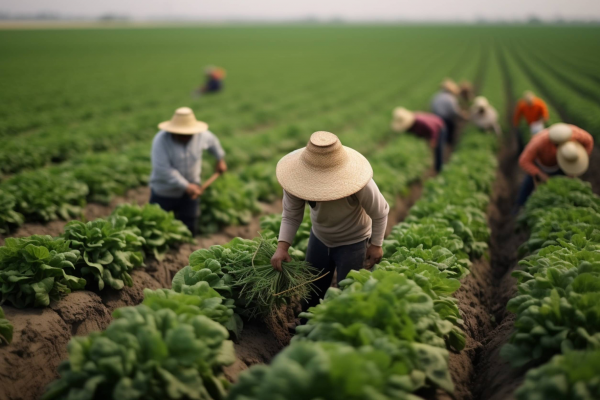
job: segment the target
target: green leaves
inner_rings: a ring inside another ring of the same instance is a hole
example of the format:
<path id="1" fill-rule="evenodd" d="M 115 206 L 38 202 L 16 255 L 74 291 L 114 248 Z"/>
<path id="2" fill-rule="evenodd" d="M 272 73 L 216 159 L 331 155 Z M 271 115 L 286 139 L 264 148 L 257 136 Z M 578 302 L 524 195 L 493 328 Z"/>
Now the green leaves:
<path id="1" fill-rule="evenodd" d="M 70 399 L 74 397 L 91 398 L 142 399 L 150 398 L 161 399 L 223 399 L 228 384 L 222 376 L 213 372 L 235 361 L 232 342 L 227 340 L 227 329 L 203 315 L 190 312 L 177 313 L 169 308 L 163 308 L 154 303 L 156 310 L 143 305 L 118 309 L 114 314 L 115 319 L 104 332 L 93 332 L 87 337 L 74 337 L 68 345 L 69 360 L 62 363 L 59 368 L 60 378 L 51 384 L 42 398 L 46 400 L 53 399 Z M 169 298 L 158 295 L 163 299 Z"/>
<path id="2" fill-rule="evenodd" d="M 65 227 L 63 238 L 71 241 L 71 247 L 78 250 L 83 256 L 78 263 L 79 273 L 84 277 L 96 282 L 99 290 L 104 289 L 105 285 L 119 290 L 126 286 L 132 286 L 130 273 L 133 268 L 141 266 L 143 261 L 142 247 L 145 243 L 145 239 L 140 235 L 140 231 L 136 228 L 127 228 L 127 218 L 120 216 L 112 216 L 107 219 L 99 219 L 85 223 L 78 221 L 71 221 Z"/>
<path id="3" fill-rule="evenodd" d="M 16 227 L 20 226 L 24 221 L 24 217 L 19 213 L 15 210 L 16 205 L 16 201 L 15 197 L 11 194 L 5 191 L 0 189 L 0 234 L 4 235 L 10 233 L 10 231 Z"/>
<path id="4" fill-rule="evenodd" d="M 14 327 L 5 317 L 4 312 L 0 306 L 0 347 L 4 344 L 10 344 L 12 340 L 13 336 L 13 331 Z"/>
<path id="5" fill-rule="evenodd" d="M 4 246 L 0 248 L 0 303 L 8 302 L 14 306 L 20 308 L 31 306 L 48 306 L 51 300 L 57 300 L 74 290 L 82 289 L 86 283 L 85 279 L 75 276 L 75 266 L 81 258 L 79 251 L 70 247 L 70 243 L 62 238 L 55 239 L 49 236 L 41 236 L 36 235 L 25 238 L 7 238 Z"/>

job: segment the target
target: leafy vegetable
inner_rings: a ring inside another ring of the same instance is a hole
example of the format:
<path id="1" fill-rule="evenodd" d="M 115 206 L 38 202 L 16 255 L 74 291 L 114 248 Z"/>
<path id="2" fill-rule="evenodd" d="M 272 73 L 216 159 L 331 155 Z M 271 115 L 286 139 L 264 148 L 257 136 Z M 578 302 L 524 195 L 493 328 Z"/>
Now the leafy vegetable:
<path id="1" fill-rule="evenodd" d="M 50 384 L 42 399 L 46 400 L 55 399 L 91 398 L 104 399 L 221 399 L 225 397 L 226 381 L 220 373 L 220 368 L 235 361 L 232 341 L 227 340 L 227 332 L 225 328 L 203 315 L 184 313 L 178 315 L 170 309 L 153 310 L 145 305 L 118 309 L 114 313 L 114 320 L 105 331 L 92 333 L 85 337 L 74 337 L 68 345 L 69 359 L 59 366 L 60 379 Z"/>
<path id="2" fill-rule="evenodd" d="M 5 317 L 4 312 L 0 306 L 0 346 L 3 344 L 10 344 L 12 340 L 13 336 L 13 331 L 14 327 Z"/>
<path id="3" fill-rule="evenodd" d="M 153 253 L 156 258 L 161 260 L 168 249 L 177 243 L 187 242 L 192 243 L 193 239 L 190 231 L 183 223 L 175 218 L 173 212 L 167 212 L 162 209 L 157 204 L 147 204 L 142 207 L 131 204 L 121 204 L 113 211 L 113 215 L 123 216 L 127 218 L 127 222 L 126 226 L 129 228 L 137 228 L 140 232 L 145 241 L 143 247 L 146 252 Z"/>
<path id="4" fill-rule="evenodd" d="M 18 308 L 30 306 L 48 306 L 51 300 L 57 300 L 74 290 L 83 289 L 86 283 L 85 279 L 74 276 L 75 265 L 80 258 L 80 251 L 70 248 L 68 241 L 61 239 L 55 239 L 49 236 L 41 236 L 35 235 L 24 238 L 7 238 L 4 246 L 0 247 L 0 304 L 7 302 Z"/>
<path id="5" fill-rule="evenodd" d="M 104 289 L 105 284 L 120 291 L 125 285 L 132 286 L 132 281 L 130 273 L 134 268 L 142 265 L 143 261 L 142 246 L 146 243 L 137 228 L 127 228 L 128 219 L 122 216 L 112 216 L 107 219 L 99 219 L 85 223 L 78 221 L 72 221 L 67 224 L 62 237 L 70 241 L 72 248 L 80 251 L 82 256 L 77 265 L 79 273 L 84 277 L 89 277 L 96 281 L 99 290 Z"/>
<path id="6" fill-rule="evenodd" d="M 302 223 L 300 224 L 292 245 L 296 251 L 295 256 L 299 259 L 304 259 L 308 247 L 308 243 L 312 226 L 312 222 L 310 218 L 310 209 L 306 207 Z M 274 214 L 261 217 L 260 222 L 260 227 L 263 232 L 263 235 L 268 235 L 272 234 L 274 237 L 278 237 L 280 231 L 282 216 L 281 214 Z"/>
<path id="7" fill-rule="evenodd" d="M 19 213 L 15 211 L 16 201 L 15 197 L 5 191 L 0 189 L 0 234 L 5 234 L 10 233 L 10 230 L 14 228 L 23 224 L 24 220 L 23 216 Z"/>

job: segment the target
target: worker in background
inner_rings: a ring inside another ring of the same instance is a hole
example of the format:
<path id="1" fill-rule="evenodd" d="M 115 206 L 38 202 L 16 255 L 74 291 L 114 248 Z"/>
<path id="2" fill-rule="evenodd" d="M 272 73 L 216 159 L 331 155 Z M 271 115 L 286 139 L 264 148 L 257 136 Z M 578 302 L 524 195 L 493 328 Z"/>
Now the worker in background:
<path id="1" fill-rule="evenodd" d="M 530 91 L 525 91 L 523 97 L 523 98 L 518 101 L 513 118 L 513 125 L 516 132 L 519 151 L 521 153 L 525 142 L 522 131 L 518 128 L 523 117 L 528 124 L 531 135 L 534 135 L 543 130 L 549 119 L 549 113 L 546 103 L 540 98 L 536 97 L 534 93 Z"/>
<path id="2" fill-rule="evenodd" d="M 441 90 L 435 94 L 431 102 L 431 111 L 443 120 L 446 126 L 447 138 L 447 143 L 454 144 L 455 139 L 456 123 L 458 119 L 468 119 L 468 114 L 459 107 L 458 96 L 460 92 L 458 85 L 453 81 L 449 79 L 445 79 L 441 85 Z"/>
<path id="3" fill-rule="evenodd" d="M 579 176 L 587 170 L 590 155 L 594 145 L 593 137 L 586 131 L 576 126 L 563 123 L 557 123 L 533 136 L 521 155 L 519 161 L 520 166 L 527 174 L 521 186 L 516 204 L 519 208 L 524 205 L 527 199 L 537 185 L 546 182 L 550 176 L 560 175 Z"/>
<path id="4" fill-rule="evenodd" d="M 335 270 L 338 283 L 344 279 L 351 270 L 358 270 L 364 267 L 370 268 L 381 261 L 383 254 L 382 246 L 388 218 L 389 206 L 373 179 L 373 170 L 368 160 L 357 151 L 343 146 L 336 135 L 321 131 L 312 134 L 306 147 L 295 151 L 283 157 L 277 164 L 276 176 L 284 191 L 282 220 L 277 249 L 271 260 L 273 268 L 281 271 L 283 262 L 291 261 L 288 250 L 303 219 L 306 203 L 309 203 L 312 226 L 305 260 L 319 270 L 322 277 L 314 282 L 316 289 L 307 303 L 302 306 L 304 310 L 317 305 L 331 284 Z"/>
<path id="5" fill-rule="evenodd" d="M 209 66 L 205 68 L 206 82 L 204 86 L 200 87 L 197 91 L 197 95 L 208 93 L 215 93 L 221 91 L 223 86 L 223 81 L 226 75 L 225 70 L 219 67 L 213 66 Z"/>
<path id="6" fill-rule="evenodd" d="M 163 122 L 158 125 L 160 130 L 154 137 L 151 156 L 152 168 L 150 179 L 151 196 L 150 203 L 157 204 L 166 211 L 173 211 L 176 217 L 184 223 L 195 236 L 199 214 L 199 198 L 202 193 L 200 179 L 203 151 L 208 150 L 217 160 L 215 171 L 222 173 L 228 169 L 224 159 L 225 153 L 217 137 L 209 131 L 206 123 L 197 120 L 192 110 L 187 107 L 177 108 L 171 120 Z"/>
<path id="7" fill-rule="evenodd" d="M 443 160 L 444 147 L 446 139 L 446 128 L 443 120 L 434 114 L 421 112 L 413 112 L 401 107 L 397 107 L 393 112 L 393 120 L 391 126 L 392 130 L 401 133 L 406 131 L 412 133 L 417 136 L 428 140 L 430 146 L 434 152 L 435 168 L 436 172 L 440 172 L 442 168 Z"/>
<path id="8" fill-rule="evenodd" d="M 475 96 L 473 87 L 471 83 L 467 81 L 462 81 L 459 86 L 459 101 L 462 109 L 468 109 Z"/>
<path id="9" fill-rule="evenodd" d="M 498 120 L 498 114 L 495 108 L 489 104 L 489 102 L 484 96 L 479 96 L 474 99 L 470 112 L 470 121 L 481 130 L 485 132 L 493 132 L 500 136 L 501 130 Z"/>

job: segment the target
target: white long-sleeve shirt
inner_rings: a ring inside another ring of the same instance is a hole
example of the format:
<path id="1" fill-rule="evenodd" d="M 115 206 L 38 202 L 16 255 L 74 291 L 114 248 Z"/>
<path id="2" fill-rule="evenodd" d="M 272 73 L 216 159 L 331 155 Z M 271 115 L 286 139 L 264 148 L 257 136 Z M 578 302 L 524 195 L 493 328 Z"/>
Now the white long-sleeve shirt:
<path id="1" fill-rule="evenodd" d="M 151 157 L 152 165 L 152 171 L 150 179 L 150 187 L 157 195 L 174 198 L 181 197 L 185 192 L 188 183 L 200 184 L 200 177 L 203 151 L 207 150 L 219 160 L 223 158 L 225 154 L 217 137 L 209 131 L 193 135 L 190 141 L 185 144 L 175 141 L 170 133 L 165 131 L 159 131 L 153 140 Z"/>
<path id="2" fill-rule="evenodd" d="M 498 114 L 496 110 L 493 106 L 489 105 L 484 108 L 484 114 L 478 112 L 478 108 L 474 107 L 472 108 L 470 118 L 471 122 L 479 128 L 486 131 L 492 131 L 499 135 L 501 131 L 498 121 Z"/>
<path id="3" fill-rule="evenodd" d="M 315 207 L 311 207 L 310 211 L 313 234 L 328 247 L 335 247 L 357 243 L 366 239 L 370 238 L 373 245 L 382 246 L 390 207 L 372 179 L 364 188 L 352 195 L 338 200 L 321 202 L 316 202 Z M 301 223 L 303 218 L 306 201 L 292 195 L 284 191 L 282 221 L 279 237 L 279 241 L 283 241 L 291 244 Z"/>

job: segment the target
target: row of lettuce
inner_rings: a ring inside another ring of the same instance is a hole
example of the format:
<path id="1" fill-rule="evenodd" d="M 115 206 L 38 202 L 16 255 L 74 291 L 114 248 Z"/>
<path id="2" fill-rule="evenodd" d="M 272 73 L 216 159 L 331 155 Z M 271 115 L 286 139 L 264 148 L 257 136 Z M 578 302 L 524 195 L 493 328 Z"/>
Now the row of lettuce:
<path id="1" fill-rule="evenodd" d="M 537 190 L 528 201 L 519 219 L 521 225 L 530 229 L 530 236 L 520 249 L 522 254 L 528 254 L 519 263 L 519 269 L 512 274 L 517 280 L 518 293 L 507 305 L 508 310 L 516 314 L 515 329 L 509 343 L 502 348 L 501 355 L 515 367 L 535 368 L 527 373 L 525 381 L 515 394 L 518 399 L 600 399 L 600 197 L 593 194 L 590 185 L 579 180 L 555 176 Z"/>
<path id="2" fill-rule="evenodd" d="M 463 141 L 453 160 L 439 177 L 427 183 L 425 192 L 408 221 L 397 226 L 386 244 L 386 260 L 371 272 L 365 270 L 352 272 L 337 288 L 331 288 L 322 303 L 301 316 L 308 318 L 308 324 L 299 328 L 293 343 L 276 357 L 270 366 L 256 366 L 241 374 L 238 382 L 230 388 L 221 370 L 235 360 L 228 334 L 239 335 L 243 319 L 263 314 L 290 300 L 306 297 L 317 274 L 303 261 L 304 253 L 297 249 L 292 250 L 293 262 L 284 264 L 283 274 L 275 272 L 269 263 L 277 242 L 271 229 L 277 229 L 277 218 L 264 219 L 262 235 L 254 240 L 235 239 L 226 245 L 196 251 L 190 256 L 189 265 L 175 275 L 171 289 L 147 290 L 142 305 L 116 310 L 112 324 L 104 331 L 73 339 L 69 345 L 69 359 L 60 366 L 60 378 L 49 386 L 44 399 L 70 398 L 77 393 L 86 397 L 123 398 L 155 398 L 240 399 L 269 398 L 419 398 L 411 394 L 435 386 L 452 393 L 453 385 L 447 365 L 448 349 L 459 351 L 466 345 L 458 307 L 451 295 L 460 286 L 459 279 L 469 273 L 470 258 L 480 257 L 490 232 L 481 227 L 495 171 L 495 138 L 470 131 Z M 419 215 L 429 209 L 427 218 Z M 311 229 L 307 222 L 301 230 Z"/>

